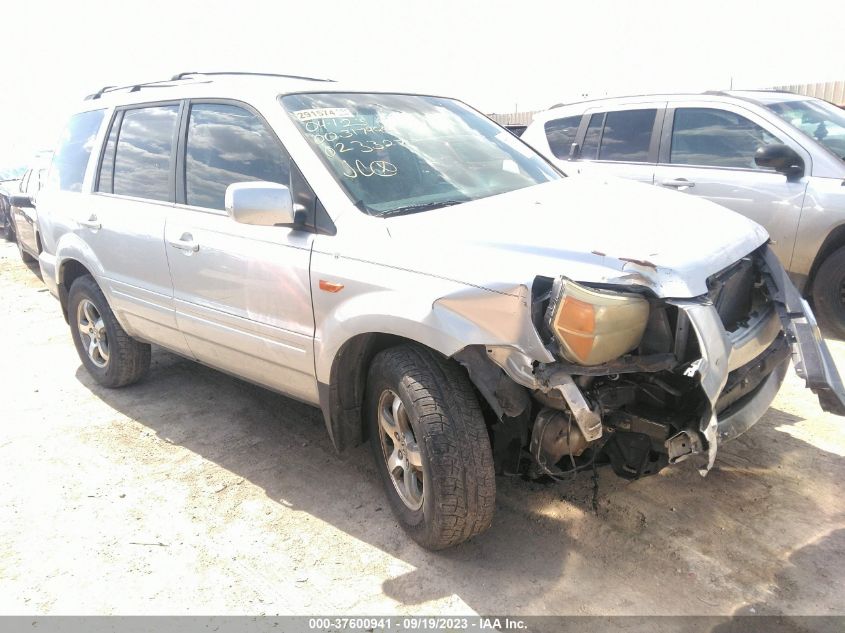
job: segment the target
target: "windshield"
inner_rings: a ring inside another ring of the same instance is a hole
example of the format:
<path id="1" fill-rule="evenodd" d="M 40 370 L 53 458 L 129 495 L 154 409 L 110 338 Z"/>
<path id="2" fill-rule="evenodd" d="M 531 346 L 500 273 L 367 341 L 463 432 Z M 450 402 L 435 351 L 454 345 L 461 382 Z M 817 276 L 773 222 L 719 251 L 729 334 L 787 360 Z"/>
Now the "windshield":
<path id="1" fill-rule="evenodd" d="M 805 99 L 766 104 L 767 107 L 783 119 L 809 136 L 815 139 L 826 147 L 839 157 L 845 159 L 845 111 L 821 100 L 809 100 Z"/>
<path id="2" fill-rule="evenodd" d="M 434 97 L 388 94 L 327 93 L 287 95 L 280 100 L 301 132 L 360 209 L 373 215 L 384 216 L 422 211 L 496 195 L 561 178 L 561 174 L 518 139 L 486 118 L 454 100 Z"/>
<path id="3" fill-rule="evenodd" d="M 19 180 L 23 175 L 27 169 L 26 166 L 21 166 L 17 167 L 5 168 L 0 168 L 0 182 Z"/>

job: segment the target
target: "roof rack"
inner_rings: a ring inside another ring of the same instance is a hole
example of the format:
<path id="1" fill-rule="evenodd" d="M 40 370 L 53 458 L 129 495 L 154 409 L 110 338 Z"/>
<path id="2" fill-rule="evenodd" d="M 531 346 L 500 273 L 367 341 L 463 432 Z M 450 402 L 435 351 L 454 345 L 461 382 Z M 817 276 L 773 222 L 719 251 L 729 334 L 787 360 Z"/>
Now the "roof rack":
<path id="1" fill-rule="evenodd" d="M 210 76 L 254 76 L 275 77 L 310 81 L 325 82 L 333 82 L 336 80 L 295 75 L 257 72 L 228 71 L 214 72 L 192 72 L 181 72 L 166 80 L 130 84 L 123 86 L 108 85 L 103 87 L 96 92 L 86 96 L 84 100 L 95 100 L 101 98 L 105 93 L 128 89 L 131 92 L 137 92 L 143 88 L 160 87 L 164 88 L 171 87 L 171 82 L 185 80 L 195 75 Z"/>
<path id="2" fill-rule="evenodd" d="M 225 75 L 229 76 L 233 75 L 238 76 L 257 76 L 274 77 L 324 82 L 333 82 L 336 80 L 330 79 L 296 75 L 258 72 L 230 71 L 219 71 L 215 72 L 182 72 L 175 75 L 171 78 L 171 81 L 181 80 L 191 75 L 199 75 L 216 76 Z"/>
<path id="3" fill-rule="evenodd" d="M 742 89 L 720 90 L 709 90 L 704 92 L 703 94 L 714 95 L 718 95 L 737 96 L 730 94 L 734 92 L 743 92 L 776 93 L 782 93 L 797 94 L 793 91 L 784 89 L 770 88 L 764 89 Z"/>
<path id="4" fill-rule="evenodd" d="M 95 100 L 101 98 L 105 93 L 128 89 L 131 92 L 136 92 L 144 88 L 152 88 L 150 87 L 162 88 L 171 87 L 169 84 L 176 79 L 172 79 L 168 80 L 161 80 L 149 82 L 130 84 L 123 86 L 117 86 L 111 85 L 105 86 L 96 92 L 86 96 L 84 100 Z"/>

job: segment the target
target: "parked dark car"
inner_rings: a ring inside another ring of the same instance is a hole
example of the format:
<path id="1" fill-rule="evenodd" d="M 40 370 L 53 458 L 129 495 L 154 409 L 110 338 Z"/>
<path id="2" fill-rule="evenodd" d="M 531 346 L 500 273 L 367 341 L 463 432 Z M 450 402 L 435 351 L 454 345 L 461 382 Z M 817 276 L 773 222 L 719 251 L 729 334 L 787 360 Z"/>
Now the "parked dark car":
<path id="1" fill-rule="evenodd" d="M 15 178 L 13 177 L 0 179 L 0 230 L 7 241 L 15 241 L 15 234 L 14 225 L 11 218 L 11 213 L 10 196 L 17 192 L 19 187 L 20 177 Z"/>
<path id="2" fill-rule="evenodd" d="M 17 244 L 22 260 L 27 263 L 35 262 L 42 249 L 36 209 L 36 195 L 45 183 L 51 154 L 38 154 L 34 165 L 26 171 L 14 190 L 8 195 L 9 220 L 12 237 Z"/>

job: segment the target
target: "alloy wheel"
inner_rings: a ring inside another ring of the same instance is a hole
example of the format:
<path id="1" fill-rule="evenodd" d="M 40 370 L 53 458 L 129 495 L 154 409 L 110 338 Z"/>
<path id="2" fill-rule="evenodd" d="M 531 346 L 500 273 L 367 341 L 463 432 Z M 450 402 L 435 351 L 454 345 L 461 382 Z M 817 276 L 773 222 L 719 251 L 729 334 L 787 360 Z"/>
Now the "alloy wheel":
<path id="1" fill-rule="evenodd" d="M 422 459 L 420 448 L 410 423 L 407 412 L 398 394 L 389 389 L 382 392 L 378 405 L 378 423 L 380 444 L 390 478 L 399 497 L 410 510 L 417 510 L 422 506 L 424 498 Z"/>
<path id="2" fill-rule="evenodd" d="M 96 306 L 88 299 L 83 299 L 77 306 L 77 324 L 81 339 L 89 358 L 97 367 L 104 368 L 108 364 L 109 356 L 109 349 L 108 338 L 104 321 Z"/>

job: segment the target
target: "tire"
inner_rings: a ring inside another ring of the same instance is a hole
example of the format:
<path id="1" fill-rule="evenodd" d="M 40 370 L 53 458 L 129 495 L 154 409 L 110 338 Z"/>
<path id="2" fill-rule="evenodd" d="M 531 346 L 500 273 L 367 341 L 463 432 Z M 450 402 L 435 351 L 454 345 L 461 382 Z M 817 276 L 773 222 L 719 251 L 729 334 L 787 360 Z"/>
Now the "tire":
<path id="1" fill-rule="evenodd" d="M 31 264 L 37 260 L 27 252 L 24 249 L 16 235 L 15 240 L 19 253 L 21 260 L 26 264 Z"/>
<path id="2" fill-rule="evenodd" d="M 9 242 L 16 242 L 16 234 L 13 227 L 11 223 L 11 219 L 7 218 L 6 224 L 4 228 L 4 239 Z"/>
<path id="3" fill-rule="evenodd" d="M 76 279 L 71 286 L 68 298 L 68 313 L 71 329 L 71 334 L 79 356 L 86 369 L 99 384 L 113 388 L 123 387 L 138 381 L 146 374 L 150 366 L 151 346 L 137 341 L 129 336 L 118 323 L 101 290 L 92 277 L 87 274 Z M 94 338 L 96 342 L 93 353 L 89 353 Z"/>
<path id="4" fill-rule="evenodd" d="M 813 282 L 812 295 L 815 312 L 821 325 L 831 333 L 841 339 L 845 339 L 845 247 L 842 247 L 827 257 L 818 270 Z"/>
<path id="5" fill-rule="evenodd" d="M 372 452 L 392 510 L 407 534 L 423 548 L 437 550 L 456 545 L 486 530 L 491 523 L 495 505 L 495 478 L 490 440 L 477 398 L 465 371 L 456 363 L 422 347 L 403 345 L 385 350 L 376 355 L 369 369 L 365 409 Z M 404 468 L 399 462 L 392 475 L 387 464 L 391 455 L 404 456 Z M 405 470 L 412 472 L 411 485 L 406 486 Z M 393 429 L 393 436 L 388 435 L 388 429 Z"/>

